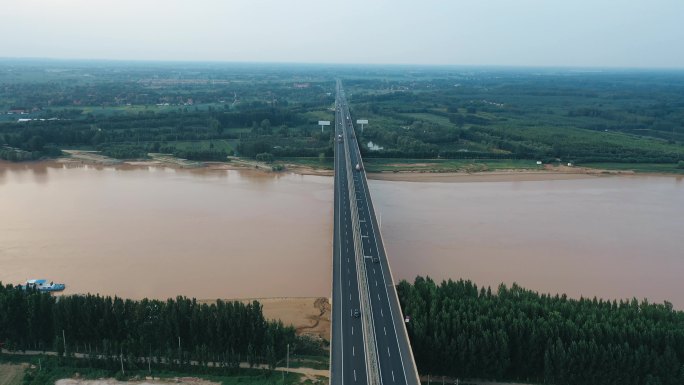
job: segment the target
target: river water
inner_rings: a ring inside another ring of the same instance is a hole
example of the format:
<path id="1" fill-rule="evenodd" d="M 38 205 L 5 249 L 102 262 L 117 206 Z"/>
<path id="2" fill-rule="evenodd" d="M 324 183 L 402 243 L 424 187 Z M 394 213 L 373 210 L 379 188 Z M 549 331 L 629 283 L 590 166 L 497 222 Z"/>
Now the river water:
<path id="1" fill-rule="evenodd" d="M 527 288 L 542 292 L 565 293 L 572 297 L 635 298 L 661 302 L 667 299 L 680 309 L 684 308 L 684 180 L 680 177 L 640 177 L 622 176 L 581 179 L 515 182 L 423 183 L 377 181 L 371 184 L 376 208 L 381 213 L 384 238 L 394 273 L 397 277 L 411 280 L 416 274 L 428 275 L 437 280 L 462 277 L 494 289 L 502 282 L 509 284 L 515 282 Z"/>
<path id="2" fill-rule="evenodd" d="M 30 278 L 46 278 L 68 284 L 67 293 L 97 292 L 135 298 L 150 297 L 163 298 L 180 294 L 201 298 L 223 298 L 330 295 L 332 232 L 332 178 L 291 174 L 266 174 L 248 171 L 194 169 L 190 170 L 134 166 L 100 167 L 45 163 L 17 164 L 0 163 L 0 282 L 18 283 Z M 412 279 L 418 274 L 440 279 L 462 277 L 495 288 L 500 282 L 517 283 L 542 292 L 564 292 L 573 297 L 640 298 L 669 302 L 684 310 L 684 238 L 684 180 L 673 177 L 598 177 L 586 179 L 519 182 L 430 183 L 370 181 L 374 201 L 381 216 L 382 229 L 396 279 Z"/>
<path id="3" fill-rule="evenodd" d="M 30 278 L 44 278 L 66 283 L 69 293 L 97 292 L 135 298 L 150 297 L 174 297 L 179 294 L 201 298 L 225 298 L 329 295 L 333 201 L 330 177 L 289 174 L 266 175 L 262 173 L 203 169 L 181 170 L 159 167 L 78 167 L 49 164 L 13 165 L 2 164 L 0 171 L 0 282 L 18 283 Z"/>

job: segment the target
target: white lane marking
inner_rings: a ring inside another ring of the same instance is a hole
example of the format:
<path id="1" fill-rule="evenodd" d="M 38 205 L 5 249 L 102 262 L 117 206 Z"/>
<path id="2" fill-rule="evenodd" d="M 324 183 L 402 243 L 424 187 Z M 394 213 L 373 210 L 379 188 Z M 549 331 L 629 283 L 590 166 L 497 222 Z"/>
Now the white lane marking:
<path id="1" fill-rule="evenodd" d="M 344 346 L 345 345 L 341 344 L 341 363 L 342 369 L 341 373 L 342 383 L 344 383 Z M 342 311 L 340 311 L 339 326 L 340 324 L 340 336 L 343 336 L 344 324 L 343 326 L 344 321 L 343 318 Z M 338 233 L 338 239 L 341 235 L 341 219 L 338 214 L 338 221 L 337 225 Z M 341 265 L 343 264 L 340 257 L 339 268 L 338 272 L 339 274 L 339 279 L 341 283 L 342 277 Z M 342 200 L 338 200 L 338 213 L 340 209 L 344 200 L 344 194 L 342 194 Z M 341 299 L 342 289 L 340 284 L 340 291 L 339 295 Z M 339 308 L 342 309 L 342 307 Z"/>
<path id="2" fill-rule="evenodd" d="M 378 292 L 378 300 L 381 301 L 380 295 Z"/>
<path id="3" fill-rule="evenodd" d="M 355 346 L 353 346 L 352 355 L 355 356 Z"/>
<path id="4" fill-rule="evenodd" d="M 387 335 L 386 328 L 387 327 L 383 326 L 384 334 Z"/>
<path id="5" fill-rule="evenodd" d="M 351 335 L 355 334 L 354 333 L 354 328 L 352 325 L 351 331 Z"/>
<path id="6" fill-rule="evenodd" d="M 356 371 L 354 368 L 354 380 L 356 383 L 357 379 L 356 375 Z"/>
<path id="7" fill-rule="evenodd" d="M 351 302 L 352 297 L 350 292 L 350 296 L 349 297 Z"/>
<path id="8" fill-rule="evenodd" d="M 375 285 L 377 288 L 378 285 L 377 280 L 375 280 Z"/>
<path id="9" fill-rule="evenodd" d="M 388 356 L 391 356 L 389 345 L 387 348 Z"/>
<path id="10" fill-rule="evenodd" d="M 384 317 L 383 311 L 381 308 L 381 316 Z"/>
<path id="11" fill-rule="evenodd" d="M 393 370 L 391 371 L 392 377 L 393 382 L 395 382 L 394 371 Z"/>
<path id="12" fill-rule="evenodd" d="M 348 280 L 348 286 L 350 286 L 350 280 Z"/>
<path id="13" fill-rule="evenodd" d="M 390 311 L 390 317 L 394 322 L 394 319 L 392 307 L 392 303 L 389 298 L 389 289 L 386 288 L 385 293 L 387 297 Z M 403 354 L 402 356 L 401 348 L 399 348 L 399 359 L 401 363 L 403 374 L 406 379 L 406 368 L 404 364 Z M 393 284 L 390 279 L 390 284 L 388 284 L 384 274 L 384 267 L 380 264 L 382 279 L 386 287 L 391 287 Z M 369 194 L 367 185 L 367 181 L 364 177 L 364 196 L 368 199 Z M 375 246 L 379 254 L 378 240 L 379 239 L 375 238 Z M 392 326 L 394 330 L 395 336 L 397 335 L 396 325 L 392 321 Z M 366 209 L 369 214 L 371 213 L 371 209 L 370 205 L 367 205 Z M 374 233 L 374 226 L 371 220 L 371 229 Z M 394 381 L 394 374 L 392 370 L 393 379 Z M 396 299 L 396 291 L 395 294 Z M 382 315 L 382 308 L 381 313 Z"/>
<path id="14" fill-rule="evenodd" d="M 374 275 L 376 272 L 374 267 L 373 270 Z"/>

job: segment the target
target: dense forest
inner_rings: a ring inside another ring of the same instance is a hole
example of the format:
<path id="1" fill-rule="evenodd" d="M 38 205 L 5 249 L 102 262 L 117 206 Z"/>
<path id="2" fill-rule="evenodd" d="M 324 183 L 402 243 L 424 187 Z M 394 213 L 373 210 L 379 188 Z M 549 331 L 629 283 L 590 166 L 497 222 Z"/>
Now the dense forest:
<path id="1" fill-rule="evenodd" d="M 370 124 L 361 136 L 362 144 L 372 142 L 381 149 L 364 148 L 366 157 L 481 159 L 538 159 L 546 163 L 556 161 L 571 162 L 676 163 L 684 157 L 684 72 L 602 71 L 596 73 L 555 69 L 475 69 L 457 71 L 443 68 L 430 71 L 414 71 L 401 76 L 351 79 L 345 82 L 354 115 L 370 119 Z"/>
<path id="2" fill-rule="evenodd" d="M 155 363 L 172 363 L 176 365 L 187 365 L 193 360 L 205 366 L 209 361 L 234 369 L 239 362 L 262 363 L 273 366 L 285 356 L 287 344 L 300 354 L 320 353 L 320 346 L 312 341 L 295 336 L 294 328 L 284 326 L 281 322 L 266 321 L 259 302 L 248 303 L 219 301 L 209 304 L 202 304 L 193 299 L 181 297 L 164 301 L 146 299 L 138 301 L 92 295 L 69 295 L 56 297 L 46 293 L 0 285 L 0 341 L 7 349 L 22 350 L 57 351 L 60 356 L 71 356 L 75 353 L 84 353 L 91 359 L 118 366 L 121 354 L 128 368 L 148 367 L 145 360 L 150 356 Z"/>
<path id="3" fill-rule="evenodd" d="M 593 299 L 570 299 L 565 296 L 540 294 L 514 285 L 508 287 L 502 284 L 495 293 L 489 288 L 481 288 L 469 281 L 446 281 L 439 284 L 428 278 L 417 277 L 413 284 L 403 281 L 398 284 L 398 293 L 403 310 L 411 319 L 407 326 L 419 372 L 453 377 L 529 381 L 563 385 L 609 385 L 618 384 L 651 385 L 655 384 L 672 385 L 684 383 L 684 312 L 673 310 L 671 303 L 650 304 L 646 301 L 608 301 Z"/>
<path id="4" fill-rule="evenodd" d="M 228 155 L 251 157 L 264 153 L 279 157 L 315 157 L 332 155 L 331 134 L 318 128 L 317 120 L 332 120 L 334 77 L 343 78 L 354 118 L 366 118 L 370 121 L 363 133 L 357 132 L 364 156 L 377 158 L 488 159 L 521 159 L 576 163 L 608 162 L 676 164 L 684 158 L 684 75 L 682 71 L 611 71 L 587 72 L 558 69 L 509 69 L 438 67 L 378 67 L 210 64 L 189 65 L 154 63 L 23 62 L 0 60 L 0 158 L 16 161 L 58 156 L 61 149 L 98 150 L 108 156 L 123 159 L 147 157 L 148 153 L 161 152 L 193 160 L 225 160 Z"/>

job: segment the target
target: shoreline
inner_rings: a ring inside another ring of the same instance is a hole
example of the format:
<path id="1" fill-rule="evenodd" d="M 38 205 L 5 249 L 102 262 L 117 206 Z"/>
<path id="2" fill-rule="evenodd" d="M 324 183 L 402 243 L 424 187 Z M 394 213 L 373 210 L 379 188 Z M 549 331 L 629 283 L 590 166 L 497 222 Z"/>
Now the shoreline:
<path id="1" fill-rule="evenodd" d="M 330 316 L 331 314 L 331 298 L 323 297 L 251 297 L 249 298 L 237 298 L 225 299 L 221 298 L 222 301 L 229 302 L 237 301 L 247 304 L 253 301 L 258 301 L 262 307 L 263 314 L 266 319 L 275 320 L 279 320 L 285 325 L 291 325 L 295 328 L 297 335 L 305 335 L 326 340 L 330 340 L 331 324 Z M 214 303 L 219 299 L 201 299 L 197 302 L 209 304 Z"/>
<path id="2" fill-rule="evenodd" d="M 599 177 L 600 175 L 577 172 L 571 173 L 523 170 L 511 170 L 509 171 L 496 171 L 471 173 L 459 172 L 429 173 L 417 172 L 367 173 L 368 179 L 384 181 L 428 183 L 461 183 L 484 182 L 515 182 L 586 179 Z"/>
<path id="3" fill-rule="evenodd" d="M 369 180 L 408 182 L 439 183 L 507 182 L 547 181 L 560 180 L 574 180 L 613 176 L 652 177 L 667 177 L 684 178 L 682 174 L 658 172 L 639 172 L 632 170 L 617 170 L 592 168 L 577 166 L 573 167 L 548 165 L 541 169 L 511 169 L 473 172 L 459 171 L 436 172 L 426 171 L 394 171 L 366 172 Z M 25 164 L 34 164 L 39 163 L 61 165 L 86 165 L 105 168 L 165 167 L 180 170 L 223 170 L 246 171 L 269 175 L 277 175 L 283 173 L 290 173 L 300 175 L 323 176 L 334 176 L 334 170 L 322 169 L 298 164 L 284 163 L 285 168 L 281 171 L 273 171 L 268 164 L 241 162 L 194 162 L 191 166 L 185 161 L 162 157 L 146 160 L 129 160 L 123 161 L 107 157 L 87 155 L 87 156 L 66 157 L 27 162 L 14 163 L 2 161 L 0 164 L 8 164 L 18 166 Z"/>

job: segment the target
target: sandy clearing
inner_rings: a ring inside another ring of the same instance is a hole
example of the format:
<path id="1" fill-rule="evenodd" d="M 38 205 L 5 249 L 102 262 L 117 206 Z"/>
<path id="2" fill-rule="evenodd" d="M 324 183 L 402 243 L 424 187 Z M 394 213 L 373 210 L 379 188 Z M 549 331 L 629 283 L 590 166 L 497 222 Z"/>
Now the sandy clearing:
<path id="1" fill-rule="evenodd" d="M 296 329 L 298 334 L 315 336 L 326 340 L 330 340 L 330 322 L 331 302 L 329 298 L 317 297 L 302 297 L 298 298 L 284 297 L 274 297 L 272 298 L 251 298 L 227 299 L 224 301 L 238 301 L 246 303 L 256 300 L 262 305 L 264 315 L 267 319 L 280 320 L 286 325 L 293 325 Z M 208 303 L 214 302 L 216 300 L 202 300 L 199 302 Z"/>
<path id="2" fill-rule="evenodd" d="M 22 384 L 22 380 L 24 375 L 25 364 L 0 364 L 0 385 L 18 385 Z"/>
<path id="3" fill-rule="evenodd" d="M 61 150 L 71 156 L 67 158 L 58 158 L 58 162 L 67 163 L 85 163 L 101 165 L 110 165 L 119 164 L 123 162 L 117 159 L 108 157 L 103 155 L 97 151 L 68 150 Z"/>
<path id="4" fill-rule="evenodd" d="M 634 171 L 609 170 L 570 166 L 561 166 L 545 165 L 543 170 L 517 169 L 476 172 L 439 172 L 417 171 L 367 173 L 368 178 L 376 180 L 417 182 L 444 182 L 448 183 L 467 182 L 512 182 L 558 180 L 565 180 L 584 179 L 602 176 L 610 176 L 619 175 L 624 176 L 635 175 Z M 652 175 L 644 173 L 639 175 Z"/>
<path id="5" fill-rule="evenodd" d="M 292 164 L 286 164 L 285 167 L 286 167 L 285 171 L 287 171 L 303 175 L 327 176 L 333 176 L 335 171 L 328 169 L 320 169 L 307 166 Z"/>

